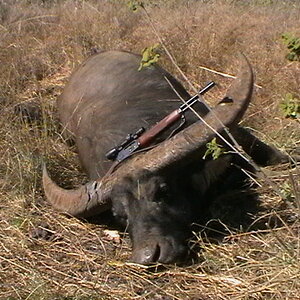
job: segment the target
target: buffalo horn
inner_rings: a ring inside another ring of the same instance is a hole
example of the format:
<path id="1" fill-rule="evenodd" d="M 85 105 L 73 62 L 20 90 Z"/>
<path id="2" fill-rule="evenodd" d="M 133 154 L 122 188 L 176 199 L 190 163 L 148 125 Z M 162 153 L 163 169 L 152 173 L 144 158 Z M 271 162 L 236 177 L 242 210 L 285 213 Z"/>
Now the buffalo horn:
<path id="1" fill-rule="evenodd" d="M 79 188 L 70 190 L 64 189 L 58 186 L 49 176 L 45 164 L 43 167 L 43 187 L 45 195 L 47 199 L 51 204 L 54 208 L 67 214 L 79 217 L 87 217 L 91 215 L 95 215 L 104 211 L 110 207 L 105 203 L 100 204 L 101 197 L 99 197 L 98 192 L 97 185 L 100 183 L 94 182 L 88 183 L 79 187 Z M 89 203 L 92 198 L 94 202 L 99 198 L 99 201 L 97 206 L 94 205 L 92 211 L 91 211 Z"/>
<path id="2" fill-rule="evenodd" d="M 214 109 L 205 116 L 205 125 L 201 120 L 191 125 L 174 136 L 170 139 L 163 142 L 153 149 L 135 156 L 123 162 L 115 172 L 96 181 L 88 183 L 74 190 L 65 190 L 59 187 L 49 178 L 45 167 L 43 173 L 43 184 L 46 197 L 53 207 L 70 215 L 84 217 L 95 215 L 109 208 L 110 204 L 110 193 L 113 185 L 126 175 L 132 174 L 141 169 L 146 169 L 152 172 L 162 172 L 177 165 L 183 165 L 189 162 L 193 157 L 203 155 L 205 150 L 199 151 L 207 142 L 213 139 L 217 132 L 219 133 L 223 131 L 225 126 L 229 128 L 236 125 L 240 121 L 250 102 L 253 89 L 253 74 L 252 69 L 247 59 L 242 55 L 241 65 L 239 73 L 237 77 L 229 88 L 225 97 Z"/>

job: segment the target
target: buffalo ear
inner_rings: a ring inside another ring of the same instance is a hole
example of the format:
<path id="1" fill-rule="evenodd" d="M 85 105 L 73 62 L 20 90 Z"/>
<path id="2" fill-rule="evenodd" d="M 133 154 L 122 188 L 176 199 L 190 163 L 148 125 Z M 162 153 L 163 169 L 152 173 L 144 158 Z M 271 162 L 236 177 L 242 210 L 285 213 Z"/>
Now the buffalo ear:
<path id="1" fill-rule="evenodd" d="M 205 163 L 203 168 L 194 174 L 193 173 L 192 180 L 193 188 L 195 188 L 199 193 L 201 195 L 205 194 L 207 190 L 227 169 L 231 164 L 232 156 L 229 154 L 225 155 L 221 155 L 218 159 L 214 160 L 209 160 Z"/>

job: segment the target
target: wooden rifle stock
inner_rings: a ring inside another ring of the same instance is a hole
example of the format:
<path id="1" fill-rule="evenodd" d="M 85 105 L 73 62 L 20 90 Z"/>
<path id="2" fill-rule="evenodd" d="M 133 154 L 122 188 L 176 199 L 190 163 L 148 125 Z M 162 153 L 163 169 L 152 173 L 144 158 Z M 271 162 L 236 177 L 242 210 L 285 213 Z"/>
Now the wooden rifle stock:
<path id="1" fill-rule="evenodd" d="M 159 134 L 164 130 L 181 118 L 182 114 L 181 109 L 176 109 L 178 110 L 175 110 L 160 121 L 144 133 L 137 139 L 141 148 L 145 147 L 149 145 L 155 138 Z"/>

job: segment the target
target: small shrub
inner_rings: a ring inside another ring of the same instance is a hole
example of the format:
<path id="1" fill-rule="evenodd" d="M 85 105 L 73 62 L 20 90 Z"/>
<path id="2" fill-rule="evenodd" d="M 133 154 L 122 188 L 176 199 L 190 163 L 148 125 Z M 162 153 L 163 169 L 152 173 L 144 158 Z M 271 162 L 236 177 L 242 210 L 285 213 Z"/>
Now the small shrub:
<path id="1" fill-rule="evenodd" d="M 299 118 L 300 116 L 300 100 L 289 93 L 287 93 L 284 98 L 281 104 L 280 103 L 280 107 L 283 113 L 286 118 Z"/>
<path id="2" fill-rule="evenodd" d="M 283 196 L 284 200 L 286 200 L 292 202 L 295 200 L 295 196 L 293 194 L 293 190 L 291 186 L 288 182 L 284 182 L 281 187 L 281 192 Z"/>
<path id="3" fill-rule="evenodd" d="M 141 1 L 133 0 L 129 0 L 127 4 L 129 8 L 130 9 L 135 12 L 141 7 L 143 7 L 143 2 Z"/>
<path id="4" fill-rule="evenodd" d="M 291 61 L 299 61 L 300 59 L 300 38 L 297 37 L 290 33 L 286 33 L 282 35 L 282 36 L 284 44 L 286 44 L 289 51 L 289 52 L 286 56 L 287 59 Z"/>

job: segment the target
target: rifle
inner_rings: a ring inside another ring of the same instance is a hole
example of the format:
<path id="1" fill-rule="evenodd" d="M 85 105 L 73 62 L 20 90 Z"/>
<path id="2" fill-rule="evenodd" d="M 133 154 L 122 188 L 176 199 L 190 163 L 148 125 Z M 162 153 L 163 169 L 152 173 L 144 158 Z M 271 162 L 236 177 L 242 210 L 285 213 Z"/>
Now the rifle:
<path id="1" fill-rule="evenodd" d="M 144 127 L 142 127 L 132 134 L 128 134 L 123 142 L 118 145 L 117 147 L 113 148 L 106 153 L 106 158 L 110 160 L 115 160 L 119 162 L 124 160 L 137 150 L 147 147 L 161 132 L 173 124 L 180 119 L 184 117 L 184 112 L 187 110 L 198 101 L 200 95 L 203 95 L 214 86 L 215 86 L 215 82 L 211 81 L 204 88 L 199 91 L 199 93 L 193 96 L 189 99 L 177 109 L 172 112 L 156 124 L 146 131 Z"/>

